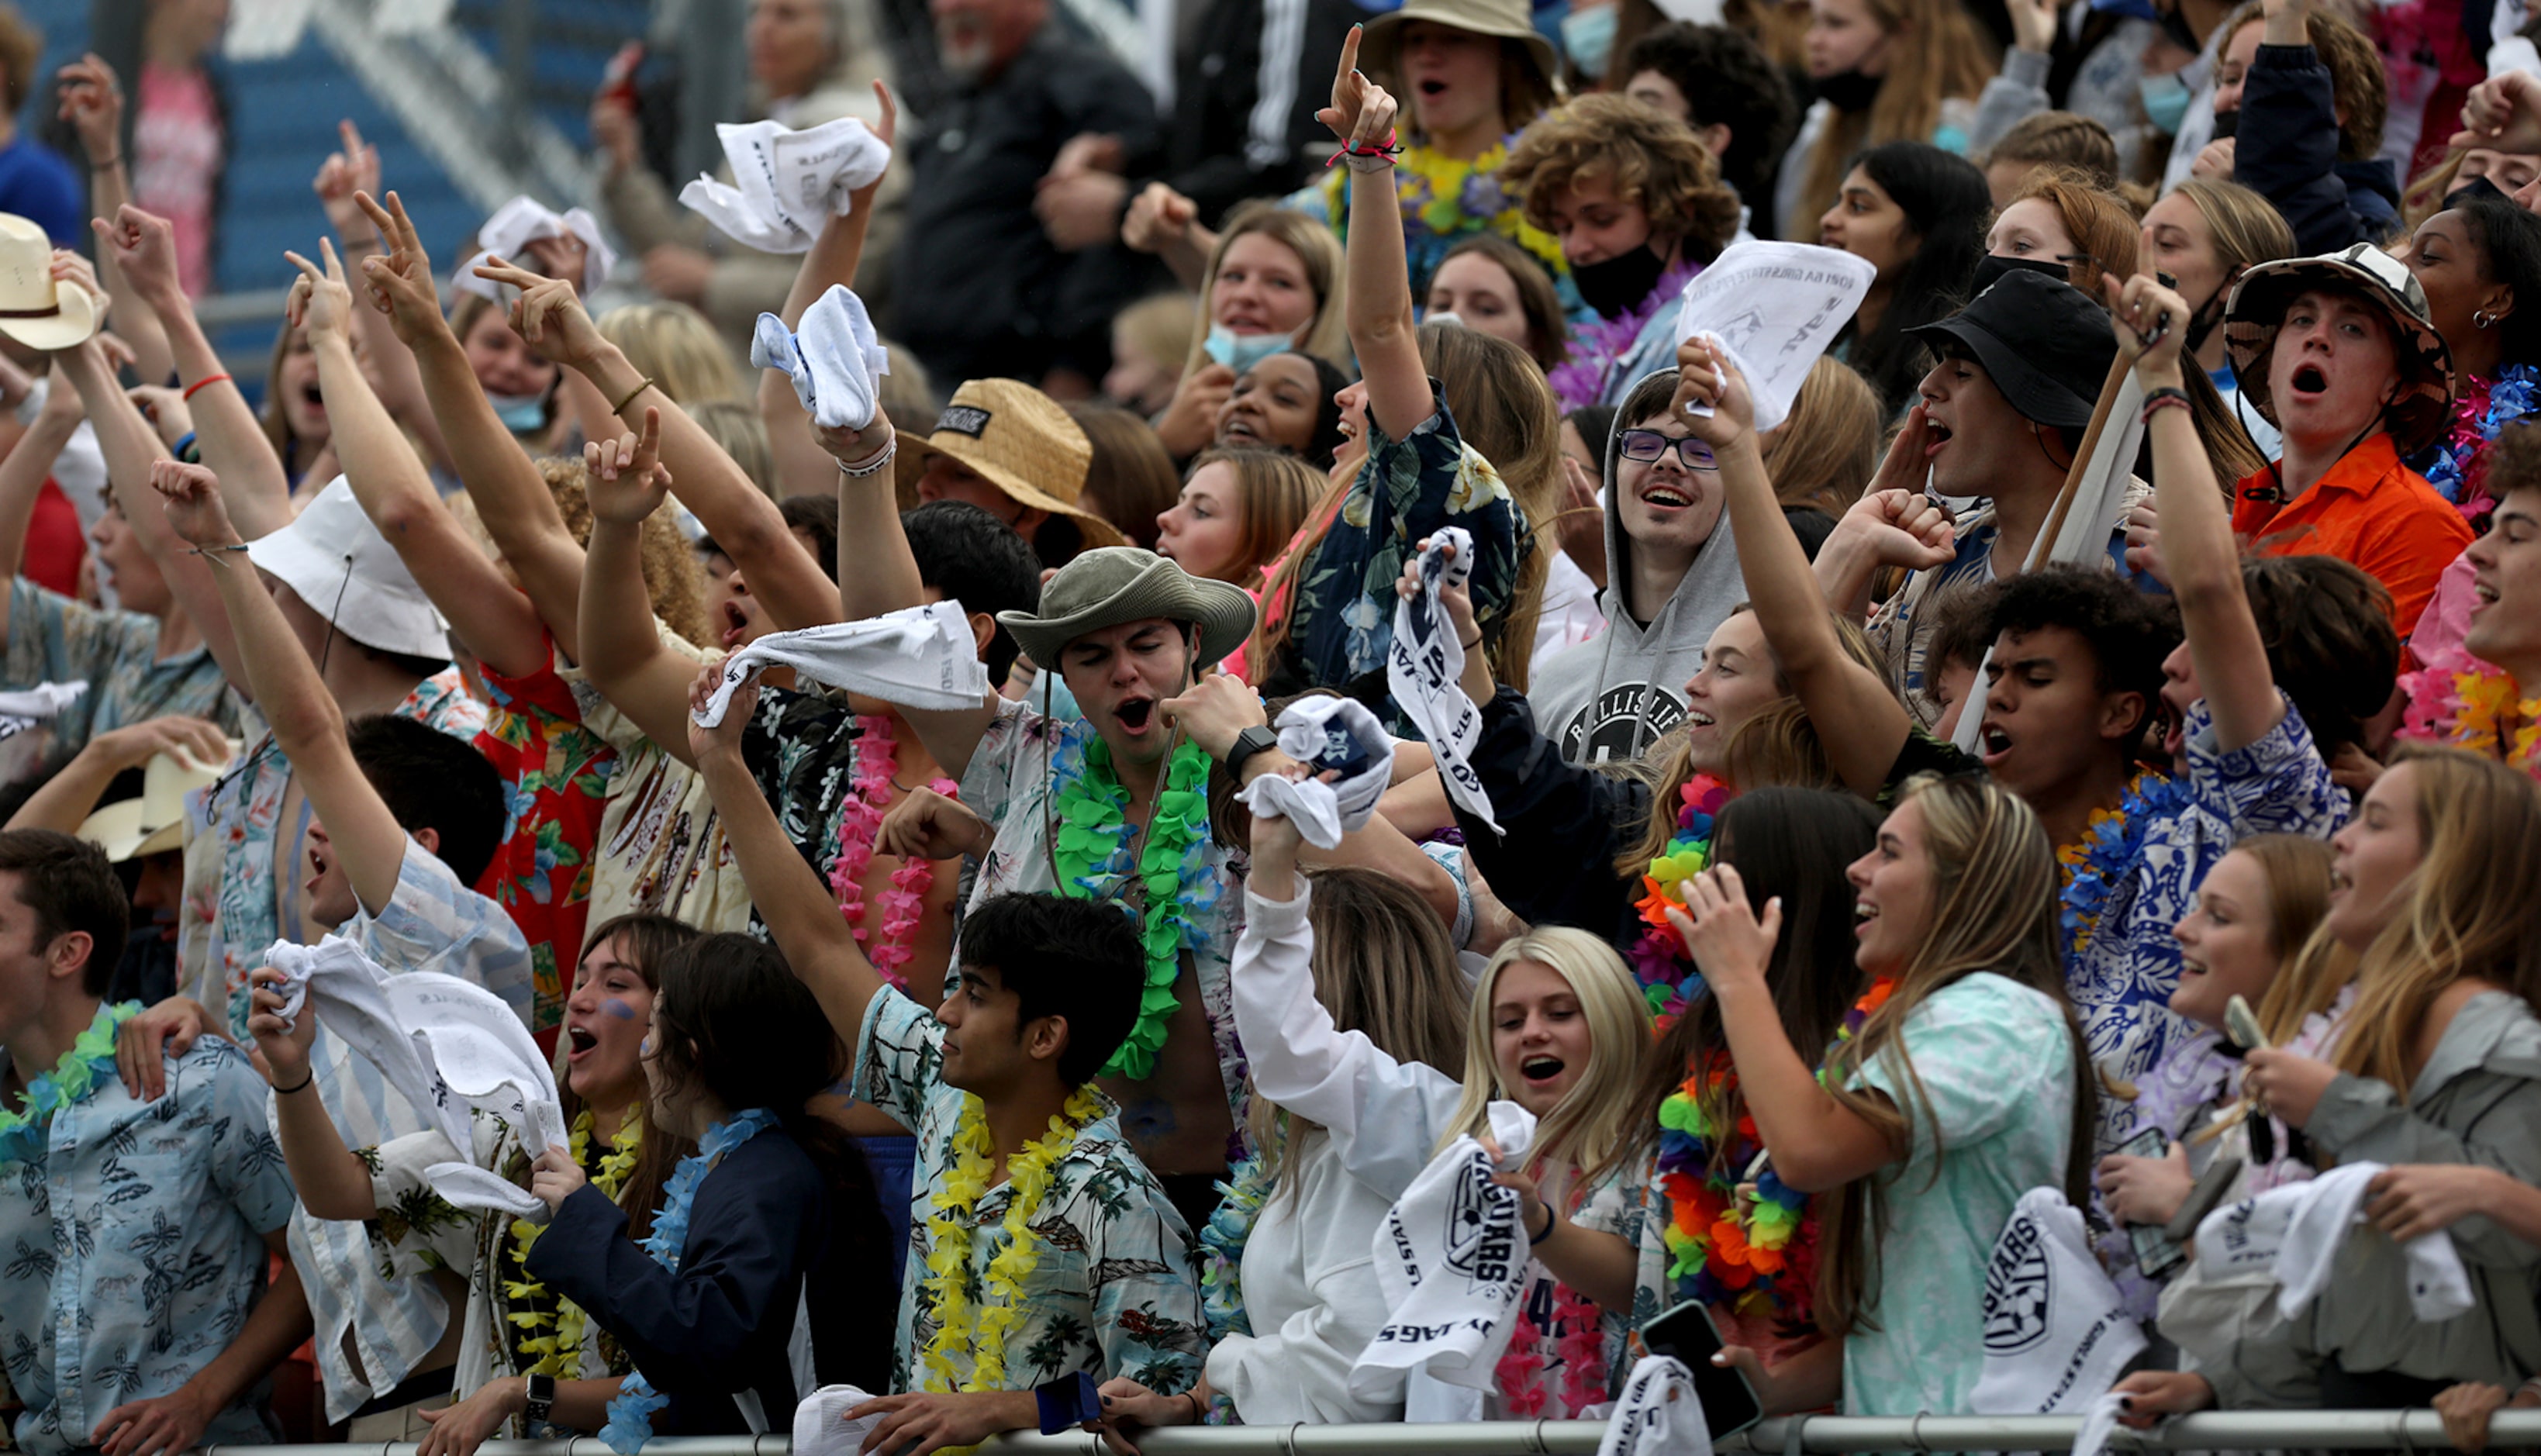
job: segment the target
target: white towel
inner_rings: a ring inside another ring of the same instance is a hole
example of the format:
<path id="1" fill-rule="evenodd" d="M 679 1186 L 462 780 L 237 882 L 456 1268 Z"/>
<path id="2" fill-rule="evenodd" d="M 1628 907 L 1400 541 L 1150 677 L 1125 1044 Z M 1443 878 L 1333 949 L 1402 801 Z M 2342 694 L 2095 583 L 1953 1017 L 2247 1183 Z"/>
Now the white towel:
<path id="1" fill-rule="evenodd" d="M 1706 1418 L 1689 1368 L 1671 1355 L 1645 1355 L 1633 1366 L 1610 1416 L 1596 1456 L 1713 1456 Z"/>
<path id="2" fill-rule="evenodd" d="M 866 1435 L 884 1420 L 882 1414 L 849 1420 L 845 1413 L 875 1398 L 855 1385 L 829 1385 L 816 1390 L 799 1404 L 793 1418 L 791 1456 L 856 1456 Z"/>
<path id="3" fill-rule="evenodd" d="M 693 715 L 700 726 L 719 727 L 733 692 L 745 679 L 773 666 L 791 667 L 803 678 L 907 707 L 942 711 L 980 707 L 989 691 L 985 669 L 978 657 L 968 618 L 959 602 L 947 600 L 865 619 L 765 635 L 725 658 L 720 680 L 704 710 Z"/>
<path id="4" fill-rule="evenodd" d="M 1981 1377 L 1970 1398 L 1971 1409 L 1985 1415 L 2081 1414 L 2110 1388 L 2147 1342 L 2137 1321 L 2125 1314 L 2117 1289 L 2093 1257 L 2084 1220 L 2056 1188 L 2036 1188 L 2021 1197 L 1999 1236 L 1989 1263 L 1982 1305 L 1984 1355 Z"/>
<path id="5" fill-rule="evenodd" d="M 1873 264 L 1847 253 L 1810 244 L 1754 241 L 1732 245 L 1686 285 L 1677 321 L 1679 342 L 1700 334 L 1706 336 L 1747 380 L 1756 431 L 1770 430 L 1784 422 L 1812 366 L 1856 310 L 1877 276 Z M 1693 406 L 1706 416 L 1708 407 Z"/>
<path id="6" fill-rule="evenodd" d="M 718 124 L 717 132 L 735 179 L 731 185 L 702 175 L 683 187 L 679 199 L 738 243 L 764 252 L 790 254 L 808 253 L 830 217 L 849 215 L 852 191 L 874 183 L 889 166 L 892 150 L 858 118 L 845 117 L 798 132 L 767 120 L 745 124 Z"/>
<path id="7" fill-rule="evenodd" d="M 531 242 L 570 236 L 580 241 L 586 252 L 581 289 L 586 296 L 605 283 L 616 265 L 616 255 L 605 241 L 596 219 L 587 209 L 576 207 L 559 214 L 523 194 L 505 203 L 477 230 L 480 252 L 460 265 L 451 282 L 455 290 L 500 301 L 500 285 L 475 275 L 474 269 L 496 255 L 525 267 L 524 251 Z"/>
<path id="8" fill-rule="evenodd" d="M 88 685 L 84 679 L 61 683 L 43 682 L 27 689 L 0 692 L 0 717 L 38 720 L 47 720 L 56 716 L 85 692 Z"/>
<path id="9" fill-rule="evenodd" d="M 2197 1229 L 2196 1249 L 2199 1268 L 2210 1276 L 2273 1271 L 2279 1283 L 2279 1313 L 2289 1320 L 2298 1316 L 2329 1282 L 2338 1248 L 2361 1220 L 2360 1207 L 2369 1181 L 2384 1165 L 2366 1162 L 2340 1165 L 2306 1182 L 2274 1189 L 2209 1214 Z M 2449 1233 L 2438 1229 L 2403 1244 L 2413 1316 L 2421 1322 L 2440 1322 L 2468 1312 L 2476 1304 Z"/>
<path id="10" fill-rule="evenodd" d="M 1449 1384 L 1481 1390 L 1493 1388 L 1497 1361 L 1510 1339 L 1515 1308 L 1526 1284 L 1530 1251 L 1516 1191 L 1493 1184 L 1494 1162 L 1476 1137 L 1461 1136 L 1440 1152 L 1406 1189 L 1376 1232 L 1372 1245 L 1375 1276 L 1391 1314 L 1354 1364 L 1349 1382 L 1354 1397 L 1376 1400 L 1408 1371 L 1418 1371 Z M 1534 1118 L 1513 1103 L 1494 1101 L 1488 1108 L 1492 1131 L 1506 1162 L 1520 1163 L 1534 1135 Z"/>
<path id="11" fill-rule="evenodd" d="M 1488 794 L 1468 759 L 1480 736 L 1480 712 L 1458 683 L 1464 664 L 1464 649 L 1438 601 L 1443 585 L 1461 585 L 1470 577 L 1473 547 L 1469 532 L 1451 526 L 1437 531 L 1418 559 L 1422 591 L 1398 601 L 1387 661 L 1388 686 L 1394 700 L 1428 744 L 1450 798 L 1499 834 Z M 1450 544 L 1456 548 L 1452 560 L 1444 552 Z"/>
<path id="12" fill-rule="evenodd" d="M 1339 846 L 1343 836 L 1366 827 L 1391 780 L 1394 753 L 1393 740 L 1368 707 L 1352 698 L 1317 695 L 1298 700 L 1282 711 L 1277 724 L 1279 749 L 1288 756 L 1318 770 L 1343 768 L 1344 776 L 1329 784 L 1313 778 L 1298 783 L 1276 773 L 1264 773 L 1245 786 L 1239 796 L 1255 814 L 1292 820 L 1307 842 L 1328 851 Z"/>
<path id="13" fill-rule="evenodd" d="M 804 410 L 823 428 L 862 430 L 872 423 L 878 403 L 880 377 L 890 372 L 889 359 L 860 298 L 842 285 L 835 285 L 806 310 L 798 329 L 789 331 L 776 314 L 760 314 L 749 358 L 755 367 L 778 369 L 789 375 Z"/>
<path id="14" fill-rule="evenodd" d="M 392 1088 L 427 1118 L 457 1150 L 472 1149 L 472 1113 L 481 1110 L 512 1128 L 532 1154 L 566 1140 L 553 1075 L 513 1009 L 484 988 L 441 973 L 413 972 L 391 976 L 350 940 L 328 934 L 314 948 L 277 940 L 264 959 L 282 974 L 283 1019 L 293 1025 L 304 1008 L 314 1010 L 330 1032 L 380 1068 Z M 459 1162 L 430 1165 L 424 1175 L 436 1193 L 457 1206 L 526 1215 L 543 1209 L 541 1201 L 489 1171 Z"/>

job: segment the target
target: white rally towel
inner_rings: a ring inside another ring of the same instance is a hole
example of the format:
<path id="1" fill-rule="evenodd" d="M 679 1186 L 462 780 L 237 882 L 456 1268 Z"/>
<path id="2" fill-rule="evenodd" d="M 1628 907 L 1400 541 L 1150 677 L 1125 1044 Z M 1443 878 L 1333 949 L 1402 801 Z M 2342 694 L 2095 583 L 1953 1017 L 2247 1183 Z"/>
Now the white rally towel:
<path id="1" fill-rule="evenodd" d="M 2366 1162 L 2340 1165 L 2309 1181 L 2271 1190 L 2209 1214 L 2197 1229 L 2196 1249 L 2199 1268 L 2211 1276 L 2273 1270 L 2278 1280 L 2278 1309 L 2287 1320 L 2296 1318 L 2329 1282 L 2338 1249 L 2360 1222 L 2367 1184 L 2385 1165 Z M 2431 1324 L 2470 1312 L 2476 1303 L 2449 1233 L 2438 1229 L 2402 1245 L 2414 1318 Z"/>
<path id="2" fill-rule="evenodd" d="M 1732 245 L 1686 284 L 1678 319 L 1679 343 L 1700 334 L 1707 336 L 1745 378 L 1753 405 L 1755 430 L 1762 432 L 1781 425 L 1810 370 L 1853 314 L 1877 276 L 1872 263 L 1845 252 L 1808 244 L 1756 241 Z"/>
<path id="3" fill-rule="evenodd" d="M 980 707 L 989 692 L 985 668 L 979 658 L 967 616 L 959 602 L 947 600 L 864 619 L 765 635 L 725 658 L 720 679 L 703 711 L 693 714 L 698 725 L 719 727 L 732 695 L 743 680 L 770 667 L 791 667 L 804 679 L 875 697 L 901 706 L 940 711 Z"/>
<path id="4" fill-rule="evenodd" d="M 703 175 L 683 187 L 679 200 L 737 242 L 760 251 L 784 254 L 808 253 L 831 217 L 850 214 L 850 193 L 881 179 L 891 159 L 891 149 L 858 118 L 844 117 L 803 130 L 791 130 L 770 119 L 745 124 L 720 123 L 716 128 L 735 182 L 729 185 Z"/>
<path id="5" fill-rule="evenodd" d="M 1375 1278 L 1391 1314 L 1353 1365 L 1349 1382 L 1354 1397 L 1376 1400 L 1409 1370 L 1450 1384 L 1484 1391 L 1492 1388 L 1527 1279 L 1530 1250 L 1516 1191 L 1494 1184 L 1495 1164 L 1481 1142 L 1468 1134 L 1448 1145 L 1414 1179 L 1378 1228 L 1372 1243 Z M 1521 1163 L 1535 1131 L 1534 1118 L 1513 1103 L 1493 1101 L 1488 1108 L 1492 1136 L 1510 1164 Z"/>
<path id="6" fill-rule="evenodd" d="M 1670 1355 L 1645 1355 L 1634 1365 L 1610 1416 L 1596 1456 L 1712 1456 L 1713 1451 L 1705 1412 L 1688 1366 Z"/>
<path id="7" fill-rule="evenodd" d="M 2112 1386 L 2147 1342 L 2138 1322 L 2124 1312 L 2118 1291 L 2092 1255 L 2085 1221 L 2056 1188 L 2032 1188 L 2016 1202 L 1989 1261 L 1982 1305 L 1984 1355 L 1981 1377 L 1969 1400 L 1973 1411 L 1987 1415 L 2082 1414 Z"/>
<path id="8" fill-rule="evenodd" d="M 845 1384 L 821 1387 L 799 1403 L 793 1418 L 791 1456 L 856 1456 L 867 1434 L 885 1419 L 881 1414 L 850 1420 L 846 1413 L 875 1399 L 856 1385 Z"/>
<path id="9" fill-rule="evenodd" d="M 0 692 L 0 717 L 46 720 L 56 716 L 85 692 L 88 685 L 85 679 L 66 682 L 40 682 L 28 689 Z"/>
<path id="10" fill-rule="evenodd" d="M 1292 820 L 1305 841 L 1327 851 L 1338 847 L 1343 836 L 1365 827 L 1390 783 L 1394 759 L 1393 740 L 1368 707 L 1353 698 L 1319 695 L 1302 698 L 1283 710 L 1277 722 L 1278 746 L 1283 753 L 1316 770 L 1339 769 L 1343 775 L 1330 784 L 1315 778 L 1295 782 L 1277 773 L 1264 773 L 1245 786 L 1238 796 L 1256 815 Z"/>
<path id="11" fill-rule="evenodd" d="M 1470 577 L 1473 546 L 1470 534 L 1459 527 L 1439 529 L 1417 559 L 1421 589 L 1411 598 L 1398 600 L 1387 661 L 1388 686 L 1394 700 L 1428 744 L 1450 798 L 1499 834 L 1488 796 L 1468 760 L 1481 732 L 1480 711 L 1458 684 L 1464 664 L 1464 649 L 1439 602 L 1442 586 L 1461 585 Z M 1451 544 L 1456 548 L 1451 559 L 1445 551 Z"/>
<path id="12" fill-rule="evenodd" d="M 823 428 L 862 430 L 872 423 L 878 405 L 880 377 L 890 372 L 888 355 L 859 297 L 842 285 L 835 285 L 805 311 L 799 328 L 789 331 L 776 314 L 760 314 L 749 358 L 755 367 L 777 369 L 788 374 L 804 409 Z"/>
<path id="13" fill-rule="evenodd" d="M 575 206 L 560 215 L 524 194 L 504 203 L 477 231 L 480 252 L 461 264 L 451 282 L 455 290 L 500 301 L 500 285 L 476 275 L 474 269 L 496 255 L 521 266 L 529 266 L 523 255 L 529 243 L 569 236 L 580 241 L 586 251 L 581 290 L 587 296 L 607 280 L 616 265 L 616 256 L 605 241 L 595 217 L 586 209 Z"/>
<path id="14" fill-rule="evenodd" d="M 426 1118 L 463 1155 L 473 1148 L 471 1114 L 478 1109 L 507 1123 L 533 1152 L 566 1141 L 553 1074 L 514 1010 L 483 987 L 441 973 L 413 972 L 391 976 L 348 939 L 328 934 L 314 948 L 277 940 L 264 959 L 282 974 L 283 1019 L 291 1025 L 304 1009 L 314 1010 L 327 1030 L 380 1068 L 392 1088 Z M 507 1180 L 463 1161 L 428 1166 L 424 1176 L 435 1192 L 457 1206 L 526 1215 L 544 1208 L 540 1201 Z"/>

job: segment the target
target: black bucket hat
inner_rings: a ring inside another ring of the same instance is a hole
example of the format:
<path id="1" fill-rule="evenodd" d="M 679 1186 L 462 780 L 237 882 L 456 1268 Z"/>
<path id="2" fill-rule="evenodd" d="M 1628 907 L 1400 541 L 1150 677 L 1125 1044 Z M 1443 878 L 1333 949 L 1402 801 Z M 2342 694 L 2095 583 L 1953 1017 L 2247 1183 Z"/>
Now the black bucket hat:
<path id="1" fill-rule="evenodd" d="M 2038 423 L 2068 429 L 2087 428 L 2118 347 L 2113 326 L 2104 308 L 2068 283 L 2024 268 L 2004 274 L 1954 316 L 1906 331 L 1936 350 L 1953 340 L 1975 356 L 2001 395 L 2023 417 Z"/>

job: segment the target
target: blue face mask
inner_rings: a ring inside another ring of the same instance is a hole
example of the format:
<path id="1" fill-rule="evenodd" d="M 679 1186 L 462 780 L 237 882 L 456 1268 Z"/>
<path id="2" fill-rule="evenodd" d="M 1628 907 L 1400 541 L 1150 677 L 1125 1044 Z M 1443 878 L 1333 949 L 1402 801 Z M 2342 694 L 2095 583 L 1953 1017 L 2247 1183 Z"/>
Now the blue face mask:
<path id="1" fill-rule="evenodd" d="M 1212 360 L 1227 366 L 1240 376 L 1268 357 L 1286 351 L 1293 346 L 1290 336 L 1283 333 L 1236 334 L 1223 326 L 1212 326 L 1203 341 L 1203 353 Z"/>
<path id="2" fill-rule="evenodd" d="M 544 397 L 516 397 L 489 394 L 488 398 L 504 427 L 516 434 L 529 434 L 540 430 L 546 422 L 546 404 Z"/>
<path id="3" fill-rule="evenodd" d="M 1604 4 L 1591 9 L 1573 11 L 1561 21 L 1560 30 L 1563 49 L 1574 66 L 1592 82 L 1603 77 L 1608 68 L 1619 24 L 1620 4 Z"/>
<path id="4" fill-rule="evenodd" d="M 2177 73 L 2169 73 L 2140 78 L 2140 96 L 2148 121 L 2160 131 L 2174 135 L 2178 133 L 2192 99 L 2192 91 Z"/>

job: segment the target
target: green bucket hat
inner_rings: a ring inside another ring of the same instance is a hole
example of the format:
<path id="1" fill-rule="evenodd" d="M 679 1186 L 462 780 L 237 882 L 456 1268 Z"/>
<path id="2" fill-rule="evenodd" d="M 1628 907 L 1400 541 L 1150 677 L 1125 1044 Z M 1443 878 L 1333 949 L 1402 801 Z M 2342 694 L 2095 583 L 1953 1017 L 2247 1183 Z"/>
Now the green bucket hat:
<path id="1" fill-rule="evenodd" d="M 1253 633 L 1257 610 L 1250 595 L 1233 584 L 1192 577 L 1173 560 L 1136 546 L 1105 546 L 1083 551 L 1044 585 L 1039 613 L 999 612 L 997 619 L 1035 663 L 1053 670 L 1066 644 L 1090 632 L 1151 618 L 1198 624 L 1200 633 L 1195 669 L 1213 665 L 1238 648 Z"/>

